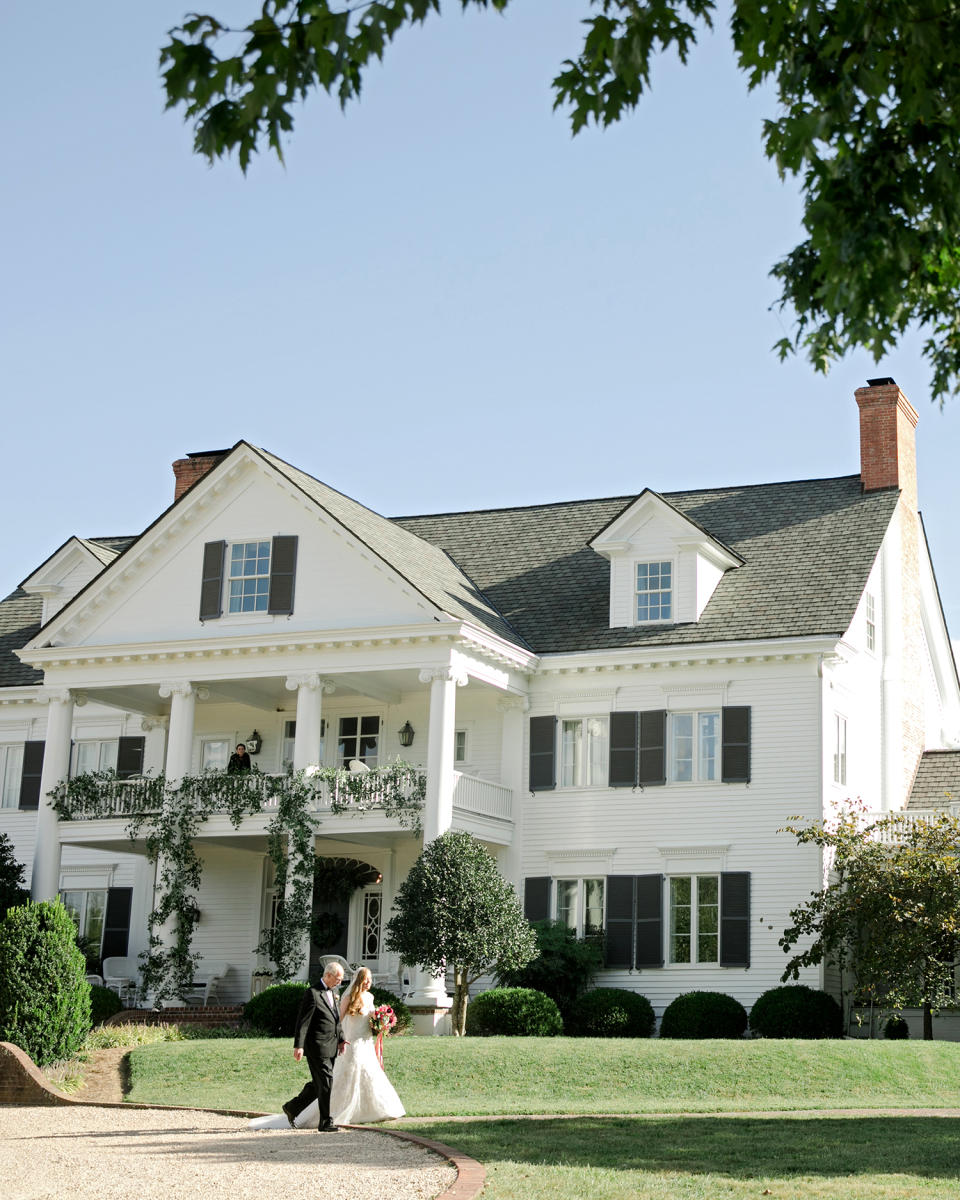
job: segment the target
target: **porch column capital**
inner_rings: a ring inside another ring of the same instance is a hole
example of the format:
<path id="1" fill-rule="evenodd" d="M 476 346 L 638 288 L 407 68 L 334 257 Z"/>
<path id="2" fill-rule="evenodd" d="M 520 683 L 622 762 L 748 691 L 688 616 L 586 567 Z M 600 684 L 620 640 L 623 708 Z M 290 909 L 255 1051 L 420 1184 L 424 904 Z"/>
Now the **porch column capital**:
<path id="1" fill-rule="evenodd" d="M 419 671 L 419 681 L 423 683 L 444 682 L 455 682 L 459 688 L 468 684 L 468 675 L 463 670 L 449 665 L 435 668 L 424 668 Z"/>
<path id="2" fill-rule="evenodd" d="M 161 683 L 158 689 L 160 697 L 165 699 L 175 697 L 183 699 L 194 694 L 194 688 L 192 682 L 180 680 L 178 681 L 172 681 Z"/>
<path id="3" fill-rule="evenodd" d="M 332 680 L 314 672 L 291 675 L 286 677 L 285 684 L 286 690 L 297 691 L 302 688 L 321 692 L 325 694 L 333 694 L 336 689 L 336 683 Z"/>
<path id="4" fill-rule="evenodd" d="M 68 688 L 46 687 L 40 690 L 36 698 L 38 703 L 43 704 L 55 703 L 60 704 L 72 704 L 78 707 L 83 706 L 87 701 L 86 695 L 81 692 L 76 692 Z"/>
<path id="5" fill-rule="evenodd" d="M 146 733 L 159 728 L 161 729 L 166 728 L 169 722 L 169 718 L 164 716 L 144 716 L 141 720 L 140 725 L 141 731 Z"/>

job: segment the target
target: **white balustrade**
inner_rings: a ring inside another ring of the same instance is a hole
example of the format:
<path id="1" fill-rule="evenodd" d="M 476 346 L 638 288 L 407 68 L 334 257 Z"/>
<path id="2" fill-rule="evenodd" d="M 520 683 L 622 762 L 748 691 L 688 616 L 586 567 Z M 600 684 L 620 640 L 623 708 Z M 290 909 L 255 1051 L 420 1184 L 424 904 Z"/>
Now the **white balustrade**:
<path id="1" fill-rule="evenodd" d="M 872 812 L 866 815 L 869 823 L 891 819 L 885 827 L 874 832 L 875 839 L 885 844 L 896 844 L 906 831 L 918 824 L 934 825 L 941 816 L 960 818 L 960 804 L 953 804 L 947 807 L 935 809 L 916 809 L 887 812 Z"/>
<path id="2" fill-rule="evenodd" d="M 455 772 L 455 783 L 453 801 L 454 807 L 474 814 L 506 820 L 512 820 L 512 790 L 504 785 L 478 777 Z"/>

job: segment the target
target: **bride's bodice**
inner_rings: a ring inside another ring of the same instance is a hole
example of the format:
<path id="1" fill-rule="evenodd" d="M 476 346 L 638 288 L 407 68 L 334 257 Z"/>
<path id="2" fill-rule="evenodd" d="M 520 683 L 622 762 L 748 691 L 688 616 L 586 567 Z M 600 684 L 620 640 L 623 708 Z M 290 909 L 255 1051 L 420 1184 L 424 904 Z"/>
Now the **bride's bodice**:
<path id="1" fill-rule="evenodd" d="M 360 1040 L 372 1038 L 369 1017 L 375 1006 L 372 997 L 368 991 L 363 996 L 363 1009 L 361 1014 L 347 1014 L 342 1020 L 344 1036 L 348 1042 L 354 1043 Z"/>

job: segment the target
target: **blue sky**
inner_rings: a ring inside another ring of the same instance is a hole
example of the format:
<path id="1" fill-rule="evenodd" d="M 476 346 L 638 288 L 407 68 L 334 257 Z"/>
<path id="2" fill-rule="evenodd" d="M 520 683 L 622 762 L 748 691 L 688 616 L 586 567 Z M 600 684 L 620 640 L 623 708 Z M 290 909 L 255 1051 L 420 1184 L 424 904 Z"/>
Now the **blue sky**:
<path id="1" fill-rule="evenodd" d="M 72 533 L 91 536 L 139 532 L 172 500 L 172 459 L 245 439 L 261 444 L 388 516 L 855 473 L 860 469 L 854 389 L 869 376 L 893 375 L 918 410 L 920 498 L 951 634 L 960 636 L 960 557 L 955 522 L 960 400 L 942 412 L 932 405 L 918 336 L 878 365 L 863 354 L 846 360 L 823 379 L 801 360 L 780 364 L 770 348 L 790 325 L 769 307 L 777 295 L 768 268 L 800 238 L 796 188 L 780 182 L 759 145 L 769 97 L 747 94 L 724 29 L 704 39 L 686 68 L 664 60 L 638 113 L 610 130 L 571 137 L 565 116 L 552 112 L 551 77 L 576 47 L 587 0 L 519 0 L 504 18 L 447 5 L 444 17 L 403 35 L 366 79 L 363 99 L 342 115 L 334 102 L 315 96 L 299 111 L 285 169 L 264 154 L 244 178 L 233 161 L 210 168 L 191 153 L 191 133 L 177 112 L 164 113 L 156 53 L 186 4 L 8 0 L 0 13 L 0 69 L 4 157 L 0 369 L 8 449 L 2 481 L 8 591 Z M 210 10 L 240 24 L 256 7 L 247 0 L 219 0 Z"/>

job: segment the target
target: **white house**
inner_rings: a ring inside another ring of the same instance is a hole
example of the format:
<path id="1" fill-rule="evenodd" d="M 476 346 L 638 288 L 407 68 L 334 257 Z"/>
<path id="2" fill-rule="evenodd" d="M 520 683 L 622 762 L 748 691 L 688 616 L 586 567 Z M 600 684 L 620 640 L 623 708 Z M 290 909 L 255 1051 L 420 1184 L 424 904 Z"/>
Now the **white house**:
<path id="1" fill-rule="evenodd" d="M 747 1005 L 780 980 L 785 958 L 777 943 L 792 909 L 822 882 L 819 857 L 778 831 L 796 813 L 814 818 L 848 795 L 887 811 L 907 807 L 915 777 L 933 783 L 916 802 L 930 808 L 960 800 L 960 689 L 917 505 L 914 430 L 918 416 L 892 380 L 875 380 L 857 391 L 861 434 L 860 474 L 808 480 L 387 519 L 248 442 L 175 462 L 175 502 L 137 537 L 70 538 L 0 605 L 0 832 L 9 834 L 38 899 L 62 894 L 106 956 L 143 952 L 156 879 L 141 842 L 128 838 L 129 810 L 148 790 L 120 789 L 115 813 L 59 819 L 46 797 L 62 779 L 111 766 L 130 780 L 163 772 L 169 781 L 224 767 L 234 744 L 259 734 L 258 769 L 273 774 L 355 759 L 376 768 L 401 755 L 426 773 L 423 839 L 380 811 L 334 814 L 318 791 L 316 855 L 362 864 L 350 898 L 323 905 L 325 951 L 366 963 L 395 991 L 400 964 L 383 949 L 382 932 L 395 892 L 424 843 L 450 827 L 468 830 L 488 845 L 534 918 L 550 915 L 607 932 L 603 984 L 638 989 L 661 1011 L 674 995 L 697 988 L 728 992 Z M 215 813 L 196 835 L 203 866 L 194 950 L 229 965 L 220 997 L 239 1002 L 251 995 L 253 971 L 270 966 L 255 950 L 276 901 L 264 811 L 234 824 Z M 419 975 L 412 983 L 428 1024 L 438 1025 L 445 1005 L 442 983 Z M 811 969 L 803 982 L 830 983 Z"/>

